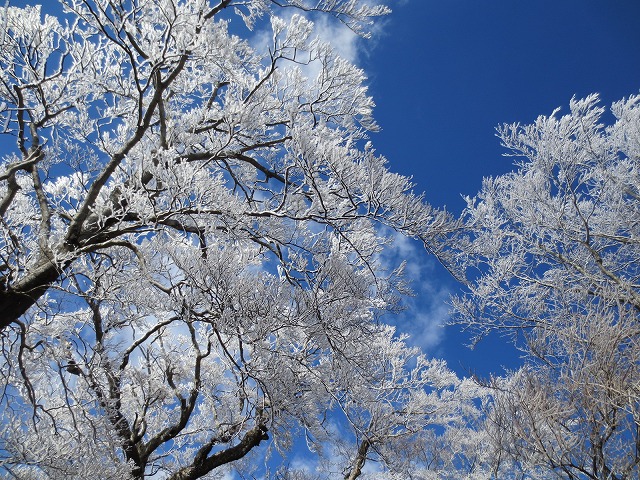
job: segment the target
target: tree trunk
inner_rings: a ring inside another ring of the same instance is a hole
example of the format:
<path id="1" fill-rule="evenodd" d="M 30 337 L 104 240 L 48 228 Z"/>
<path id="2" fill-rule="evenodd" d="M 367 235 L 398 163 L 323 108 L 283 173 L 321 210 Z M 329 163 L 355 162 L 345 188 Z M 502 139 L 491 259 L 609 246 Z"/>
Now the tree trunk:
<path id="1" fill-rule="evenodd" d="M 216 453 L 210 457 L 205 458 L 188 467 L 182 469 L 171 476 L 168 480 L 195 480 L 205 475 L 218 467 L 243 458 L 251 450 L 258 445 L 264 440 L 268 440 L 267 429 L 264 425 L 259 424 L 247 432 L 238 444 Z"/>
<path id="2" fill-rule="evenodd" d="M 359 477 L 365 464 L 366 460 L 367 452 L 371 445 L 368 439 L 363 439 L 362 443 L 360 444 L 354 464 L 350 472 L 344 476 L 345 480 L 354 480 Z"/>
<path id="3" fill-rule="evenodd" d="M 11 285 L 8 289 L 4 286 L 0 287 L 0 332 L 16 321 L 32 306 L 43 296 L 50 287 L 60 276 L 64 267 L 47 258 L 43 258 L 35 267 L 30 270 L 26 277 Z"/>

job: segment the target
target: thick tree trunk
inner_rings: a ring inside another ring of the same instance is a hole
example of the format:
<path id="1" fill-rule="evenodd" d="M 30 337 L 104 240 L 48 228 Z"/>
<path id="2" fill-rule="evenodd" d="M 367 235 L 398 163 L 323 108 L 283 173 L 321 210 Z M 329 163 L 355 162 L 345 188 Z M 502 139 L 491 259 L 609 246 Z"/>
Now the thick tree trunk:
<path id="1" fill-rule="evenodd" d="M 64 268 L 51 260 L 44 258 L 34 267 L 30 270 L 27 276 L 12 284 L 7 288 L 0 287 L 0 331 L 5 329 L 14 322 L 18 320 L 27 310 L 37 302 L 60 276 Z"/>
<path id="2" fill-rule="evenodd" d="M 196 461 L 193 465 L 184 468 L 172 475 L 168 480 L 195 480 L 205 475 L 218 467 L 243 458 L 252 449 L 257 446 L 264 440 L 268 440 L 267 430 L 264 425 L 257 425 L 247 432 L 238 444 L 216 453 L 210 457 L 199 459 L 200 455 L 196 455 Z"/>
<path id="3" fill-rule="evenodd" d="M 344 476 L 345 480 L 354 480 L 361 475 L 362 469 L 365 464 L 368 450 L 372 444 L 366 439 L 363 440 L 359 447 L 352 469 Z"/>

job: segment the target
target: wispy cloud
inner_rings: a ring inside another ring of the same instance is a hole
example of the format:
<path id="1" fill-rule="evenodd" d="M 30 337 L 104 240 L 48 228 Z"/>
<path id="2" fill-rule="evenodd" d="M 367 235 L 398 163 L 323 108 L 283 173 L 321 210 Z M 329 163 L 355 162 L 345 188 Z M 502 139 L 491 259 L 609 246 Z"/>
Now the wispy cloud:
<path id="1" fill-rule="evenodd" d="M 362 56 L 367 54 L 384 35 L 384 26 L 386 22 L 384 18 L 380 18 L 369 28 L 373 36 L 369 39 L 363 39 L 342 23 L 330 15 L 314 15 L 295 10 L 281 10 L 276 13 L 288 24 L 293 15 L 303 15 L 314 23 L 314 30 L 311 38 L 317 37 L 321 40 L 330 44 L 338 55 L 354 64 L 358 65 Z M 260 51 L 264 51 L 271 46 L 273 33 L 269 21 L 261 21 L 257 26 L 250 40 L 253 47 Z"/>
<path id="2" fill-rule="evenodd" d="M 425 352 L 432 354 L 436 353 L 439 346 L 444 339 L 445 333 L 444 327 L 449 319 L 449 308 L 447 302 L 451 291 L 437 279 L 435 272 L 436 263 L 424 250 L 420 243 L 397 233 L 392 232 L 392 242 L 382 255 L 381 261 L 385 263 L 386 268 L 391 268 L 406 260 L 405 277 L 415 295 L 405 298 L 402 303 L 405 308 L 400 314 L 387 320 L 398 326 L 398 331 L 409 335 L 408 343 L 421 348 Z"/>
<path id="3" fill-rule="evenodd" d="M 410 342 L 428 352 L 433 352 L 444 339 L 445 332 L 444 327 L 449 319 L 449 308 L 446 302 L 449 297 L 449 290 L 438 288 L 428 281 L 421 280 L 415 298 L 411 298 L 407 301 L 408 309 L 400 315 L 400 326 L 403 330 L 407 330 L 411 336 Z"/>
<path id="4" fill-rule="evenodd" d="M 337 53 L 343 58 L 348 60 L 353 63 L 357 64 L 362 40 L 352 31 L 344 25 L 327 16 L 322 16 L 314 20 L 314 33 L 322 40 L 332 45 Z"/>

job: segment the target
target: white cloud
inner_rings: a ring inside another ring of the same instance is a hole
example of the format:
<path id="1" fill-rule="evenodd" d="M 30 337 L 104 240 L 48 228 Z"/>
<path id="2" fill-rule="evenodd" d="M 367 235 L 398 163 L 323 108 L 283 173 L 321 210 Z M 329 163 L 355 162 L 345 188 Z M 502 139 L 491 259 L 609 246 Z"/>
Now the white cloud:
<path id="1" fill-rule="evenodd" d="M 322 40 L 332 45 L 336 52 L 343 58 L 348 60 L 353 63 L 357 64 L 360 46 L 362 39 L 344 25 L 327 16 L 323 16 L 314 20 L 314 33 Z"/>
<path id="2" fill-rule="evenodd" d="M 355 64 L 358 64 L 358 60 L 367 41 L 363 39 L 356 34 L 345 25 L 329 15 L 304 15 L 314 23 L 314 29 L 310 38 L 316 37 L 325 42 L 330 43 L 337 54 Z M 272 46 L 273 40 L 273 33 L 269 21 L 262 21 L 256 29 L 250 40 L 250 44 L 259 52 L 265 52 Z M 288 25 L 293 15 L 301 15 L 305 12 L 293 10 L 280 10 L 277 13 Z M 374 37 L 378 35 L 382 22 L 377 22 L 374 26 Z"/>
<path id="3" fill-rule="evenodd" d="M 386 319 L 396 325 L 399 333 L 405 333 L 409 335 L 408 343 L 420 347 L 423 351 L 433 354 L 444 339 L 445 333 L 444 327 L 449 319 L 449 307 L 447 303 L 450 294 L 449 290 L 436 275 L 436 263 L 422 247 L 421 243 L 393 231 L 391 244 L 382 255 L 381 260 L 387 269 L 397 266 L 401 261 L 406 260 L 405 277 L 415 295 L 404 299 L 403 303 L 405 310 L 395 317 Z"/>
<path id="4" fill-rule="evenodd" d="M 435 290 L 431 284 L 423 281 L 417 295 L 418 299 L 410 299 L 408 303 L 410 303 L 408 310 L 401 315 L 401 320 L 399 323 L 399 328 L 407 330 L 411 337 L 409 342 L 416 345 L 427 351 L 431 351 L 437 347 L 443 341 L 445 333 L 444 327 L 447 323 L 449 319 L 449 308 L 446 302 L 449 296 L 449 291 L 445 289 Z"/>

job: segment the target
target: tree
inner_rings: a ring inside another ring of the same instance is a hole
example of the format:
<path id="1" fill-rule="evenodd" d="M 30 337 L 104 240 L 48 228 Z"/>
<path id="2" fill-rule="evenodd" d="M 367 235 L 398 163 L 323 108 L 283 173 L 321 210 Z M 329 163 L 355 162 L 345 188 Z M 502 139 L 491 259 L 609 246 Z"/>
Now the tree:
<path id="1" fill-rule="evenodd" d="M 326 437 L 326 417 L 348 396 L 376 402 L 363 394 L 383 381 L 387 390 L 403 389 L 395 404 L 410 401 L 433 382 L 430 366 L 421 362 L 413 371 L 403 360 L 414 355 L 378 320 L 381 313 L 396 308 L 398 295 L 406 292 L 400 270 L 385 270 L 378 257 L 387 241 L 379 225 L 419 239 L 433 252 L 456 223 L 413 193 L 409 179 L 389 172 L 368 141 L 367 132 L 376 129 L 362 71 L 335 54 L 330 45 L 314 38 L 312 22 L 300 13 L 331 16 L 366 37 L 369 21 L 388 12 L 387 8 L 356 0 L 285 1 L 63 0 L 61 16 L 42 15 L 40 7 L 4 8 L 0 49 L 0 112 L 4 134 L 15 138 L 16 150 L 3 157 L 0 176 L 0 303 L 3 364 L 1 469 L 17 478 L 141 478 L 154 475 L 170 479 L 215 478 L 226 467 L 248 457 L 271 435 L 273 447 L 285 451 L 298 431 L 317 443 Z M 242 25 L 264 27 L 266 14 L 272 27 L 271 43 L 262 53 L 238 36 Z M 417 411 L 409 424 L 416 429 L 431 425 L 433 411 Z M 389 378 L 376 372 L 377 362 L 409 369 Z M 352 422 L 358 433 L 378 443 L 381 434 Z M 275 14 L 295 11 L 286 22 Z"/>
<path id="2" fill-rule="evenodd" d="M 418 478 L 417 474 L 430 472 L 434 478 L 444 478 L 447 473 L 459 478 L 461 472 L 468 473 L 463 465 L 443 457 L 448 449 L 457 450 L 460 456 L 468 453 L 463 446 L 464 440 L 451 438 L 450 433 L 455 430 L 464 430 L 473 437 L 478 437 L 473 428 L 480 416 L 480 404 L 486 396 L 485 390 L 469 379 L 461 380 L 440 360 L 428 360 L 415 349 L 408 349 L 401 339 L 394 339 L 390 334 L 375 347 L 377 352 L 369 356 L 377 359 L 376 364 L 368 374 L 372 376 L 342 394 L 339 400 L 340 408 L 348 419 L 358 445 L 358 449 L 343 448 L 350 460 L 341 464 L 349 466 L 341 472 L 345 480 L 356 480 L 363 472 L 363 468 L 368 460 L 375 459 L 384 467 L 390 478 Z M 385 478 L 381 472 L 376 472 L 373 478 Z"/>
<path id="3" fill-rule="evenodd" d="M 640 97 L 634 96 L 614 103 L 611 110 L 615 119 L 606 127 L 601 123 L 605 110 L 599 106 L 597 95 L 581 100 L 572 99 L 568 115 L 540 117 L 531 125 L 506 125 L 499 129 L 499 137 L 513 155 L 521 157 L 518 171 L 485 181 L 477 197 L 469 200 L 464 216 L 466 235 L 459 239 L 455 268 L 459 276 L 467 281 L 468 293 L 453 300 L 460 322 L 474 329 L 480 337 L 493 329 L 509 333 L 526 354 L 527 364 L 508 378 L 494 379 L 494 403 L 488 417 L 488 428 L 502 455 L 538 472 L 534 479 L 546 475 L 564 478 L 622 479 L 638 477 L 640 469 L 640 390 L 640 221 Z"/>

